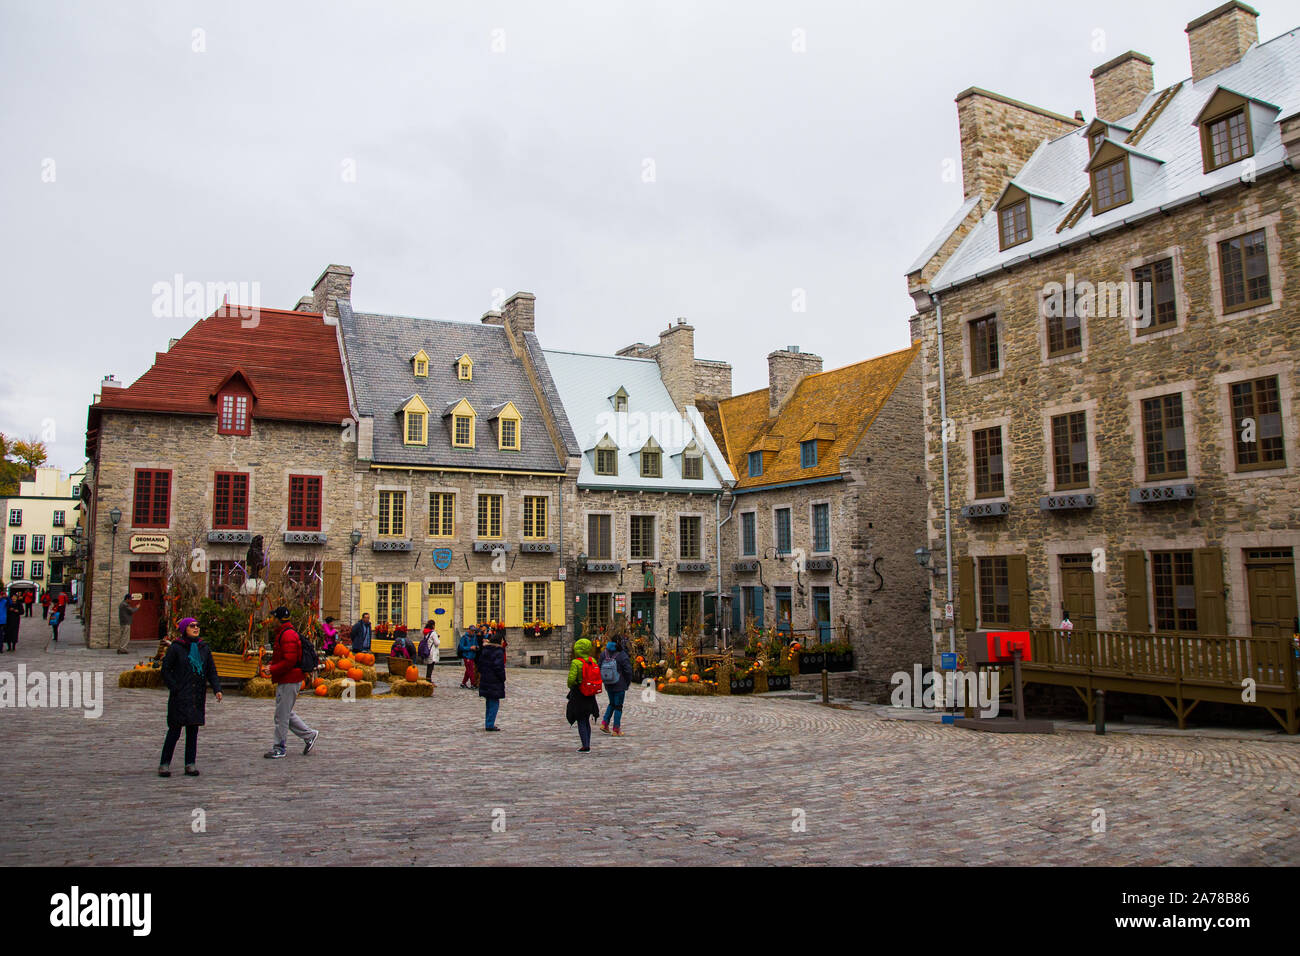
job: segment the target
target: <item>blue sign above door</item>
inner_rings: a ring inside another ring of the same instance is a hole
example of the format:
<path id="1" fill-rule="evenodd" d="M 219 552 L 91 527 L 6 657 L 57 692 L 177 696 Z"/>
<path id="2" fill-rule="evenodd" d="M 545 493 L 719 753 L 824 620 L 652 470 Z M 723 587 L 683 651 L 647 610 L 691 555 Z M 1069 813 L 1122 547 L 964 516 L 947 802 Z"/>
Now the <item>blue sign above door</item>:
<path id="1" fill-rule="evenodd" d="M 451 565 L 453 554 L 452 550 L 448 548 L 440 548 L 433 551 L 433 561 L 436 568 L 440 570 L 446 570 Z"/>

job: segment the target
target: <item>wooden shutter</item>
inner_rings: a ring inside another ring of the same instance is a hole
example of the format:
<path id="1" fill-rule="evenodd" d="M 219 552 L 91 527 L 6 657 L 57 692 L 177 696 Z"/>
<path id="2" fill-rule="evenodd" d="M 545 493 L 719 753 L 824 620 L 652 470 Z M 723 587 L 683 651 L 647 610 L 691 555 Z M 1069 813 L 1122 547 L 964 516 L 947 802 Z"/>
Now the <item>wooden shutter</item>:
<path id="1" fill-rule="evenodd" d="M 360 593 L 360 602 L 361 614 L 370 613 L 372 624 L 376 623 L 377 591 L 376 584 L 372 582 L 368 583 L 362 582 L 359 587 Z"/>
<path id="2" fill-rule="evenodd" d="M 668 596 L 668 635 L 675 638 L 680 632 L 680 592 L 676 591 L 671 591 Z"/>
<path id="3" fill-rule="evenodd" d="M 424 620 L 422 614 L 422 582 L 416 581 L 407 583 L 406 592 L 406 626 L 412 630 L 423 628 Z"/>
<path id="4" fill-rule="evenodd" d="M 760 631 L 764 626 L 765 592 L 762 586 L 751 588 L 755 624 Z"/>
<path id="5" fill-rule="evenodd" d="M 564 627 L 566 619 L 566 605 L 565 582 L 561 581 L 551 581 L 550 586 L 550 623 L 557 627 Z"/>
<path id="6" fill-rule="evenodd" d="M 701 612 L 702 618 L 701 626 L 705 635 L 713 633 L 715 626 L 715 599 L 713 593 L 707 593 L 703 595 Z"/>
<path id="7" fill-rule="evenodd" d="M 970 557 L 959 557 L 958 562 L 958 581 L 957 596 L 960 612 L 959 627 L 965 631 L 971 631 L 976 629 L 977 623 L 977 598 L 975 586 L 975 560 Z"/>
<path id="8" fill-rule="evenodd" d="M 1226 609 L 1223 591 L 1223 563 L 1221 550 L 1216 548 L 1202 548 L 1195 551 L 1195 575 L 1197 623 L 1199 633 L 1209 635 L 1227 635 Z"/>
<path id="9" fill-rule="evenodd" d="M 477 586 L 475 582 L 463 582 L 462 628 L 477 625 Z"/>
<path id="10" fill-rule="evenodd" d="M 734 635 L 740 634 L 742 630 L 742 594 L 740 586 L 733 586 L 732 591 L 732 630 Z"/>
<path id="11" fill-rule="evenodd" d="M 503 617 L 506 627 L 521 627 L 523 623 L 523 582 L 505 582 L 503 589 Z"/>
<path id="12" fill-rule="evenodd" d="M 323 583 L 322 612 L 323 616 L 339 618 L 341 614 L 341 561 L 326 561 L 323 565 Z"/>
<path id="13" fill-rule="evenodd" d="M 588 597 L 586 593 L 580 593 L 575 596 L 575 602 L 573 616 L 573 634 L 576 639 L 582 635 L 582 631 L 586 621 L 588 602 Z"/>
<path id="14" fill-rule="evenodd" d="M 1027 568 L 1027 557 L 1023 555 L 1009 555 L 1007 559 L 1010 608 L 1010 628 L 1016 630 L 1027 630 L 1030 626 L 1030 609 L 1029 586 Z"/>
<path id="15" fill-rule="evenodd" d="M 1133 632 L 1150 632 L 1150 623 L 1148 613 L 1148 596 L 1145 553 L 1141 551 L 1126 551 L 1124 555 L 1126 610 L 1126 629 Z"/>
<path id="16" fill-rule="evenodd" d="M 285 584 L 285 577 L 287 562 L 283 561 L 270 561 L 267 566 L 267 570 L 265 580 L 269 586 L 274 587 Z"/>

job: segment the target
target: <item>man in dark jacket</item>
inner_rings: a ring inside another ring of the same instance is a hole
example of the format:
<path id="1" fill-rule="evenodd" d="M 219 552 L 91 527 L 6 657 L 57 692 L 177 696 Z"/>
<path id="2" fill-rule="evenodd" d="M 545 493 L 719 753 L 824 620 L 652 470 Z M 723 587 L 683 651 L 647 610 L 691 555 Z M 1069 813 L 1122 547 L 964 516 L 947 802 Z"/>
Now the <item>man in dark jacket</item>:
<path id="1" fill-rule="evenodd" d="M 359 621 L 355 623 L 350 632 L 350 639 L 351 649 L 354 653 L 358 651 L 368 651 L 371 643 L 372 629 L 369 612 L 365 612 Z"/>
<path id="2" fill-rule="evenodd" d="M 478 652 L 479 695 L 485 699 L 485 731 L 498 731 L 495 722 L 501 700 L 505 695 L 505 683 L 506 679 L 504 649 L 491 632 L 487 633 Z"/>
<path id="3" fill-rule="evenodd" d="M 301 661 L 301 639 L 289 621 L 290 613 L 286 607 L 275 608 L 273 616 L 280 622 L 274 640 L 274 648 L 269 670 L 271 679 L 276 685 L 275 736 L 272 749 L 263 755 L 270 760 L 286 757 L 287 733 L 289 729 L 305 743 L 303 754 L 310 754 L 320 733 L 308 726 L 294 711 L 294 704 L 304 676 L 299 665 Z"/>
<path id="4" fill-rule="evenodd" d="M 632 681 L 632 665 L 628 654 L 620 648 L 612 638 L 607 643 L 600 660 L 604 688 L 609 697 L 609 703 L 602 719 L 601 732 L 618 736 L 623 736 L 621 729 L 622 710 L 626 692 Z M 612 716 L 612 730 L 610 725 Z"/>
<path id="5" fill-rule="evenodd" d="M 128 653 L 128 647 L 130 639 L 133 617 L 139 608 L 131 604 L 131 595 L 129 591 L 124 597 L 118 607 L 119 617 L 119 641 L 117 651 L 120 655 Z"/>

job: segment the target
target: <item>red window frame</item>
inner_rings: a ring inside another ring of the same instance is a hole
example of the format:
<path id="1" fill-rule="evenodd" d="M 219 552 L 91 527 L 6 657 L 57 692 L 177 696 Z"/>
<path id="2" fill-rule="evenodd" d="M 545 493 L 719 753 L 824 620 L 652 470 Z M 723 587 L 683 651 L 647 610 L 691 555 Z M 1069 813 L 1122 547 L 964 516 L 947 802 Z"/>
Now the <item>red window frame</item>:
<path id="1" fill-rule="evenodd" d="M 132 526 L 142 528 L 167 528 L 170 524 L 170 488 L 172 476 L 172 469 L 135 469 Z"/>
<path id="2" fill-rule="evenodd" d="M 247 530 L 248 525 L 249 473 L 227 472 L 216 472 L 214 476 L 213 513 L 213 529 Z"/>
<path id="3" fill-rule="evenodd" d="M 316 476 L 290 474 L 289 479 L 289 492 L 287 530 L 296 531 L 321 531 L 322 477 Z"/>
<path id="4" fill-rule="evenodd" d="M 217 400 L 217 414 L 218 434 L 246 436 L 251 435 L 251 414 L 252 396 L 245 391 L 237 389 L 228 389 L 219 393 Z M 243 404 L 242 415 L 239 414 L 241 399 Z M 227 411 L 228 402 L 230 407 Z"/>

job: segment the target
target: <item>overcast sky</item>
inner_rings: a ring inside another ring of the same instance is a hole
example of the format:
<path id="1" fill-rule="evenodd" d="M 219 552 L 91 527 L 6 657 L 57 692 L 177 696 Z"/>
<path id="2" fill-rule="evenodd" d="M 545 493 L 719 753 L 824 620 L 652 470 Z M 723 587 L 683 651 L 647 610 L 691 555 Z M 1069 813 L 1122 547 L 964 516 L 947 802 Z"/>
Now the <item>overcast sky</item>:
<path id="1" fill-rule="evenodd" d="M 736 393 L 766 386 L 766 353 L 793 343 L 824 356 L 829 369 L 907 346 L 910 309 L 903 272 L 961 202 L 960 176 L 946 182 L 943 161 L 960 157 L 954 95 L 974 84 L 1069 115 L 1093 112 L 1090 70 L 1130 48 L 1154 57 L 1157 89 L 1190 75 L 1184 26 L 1218 0 L 1049 2 L 594 2 L 335 3 L 323 2 L 0 2 L 0 242 L 6 293 L 0 328 L 0 432 L 50 437 L 51 462 L 69 470 L 83 461 L 86 407 L 105 372 L 131 383 L 195 318 L 155 315 L 155 283 L 257 282 L 262 306 L 291 308 L 329 262 L 353 266 L 356 309 L 472 322 L 493 305 L 494 290 L 535 292 L 538 334 L 546 348 L 609 352 L 634 341 L 652 342 L 674 316 L 696 326 L 696 355 L 732 362 Z M 1300 26 L 1300 0 L 1263 0 L 1258 23 L 1262 40 Z"/>

